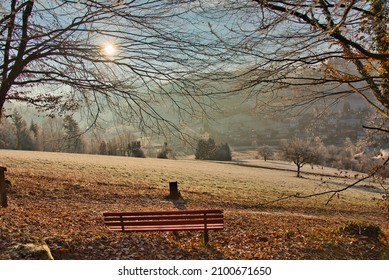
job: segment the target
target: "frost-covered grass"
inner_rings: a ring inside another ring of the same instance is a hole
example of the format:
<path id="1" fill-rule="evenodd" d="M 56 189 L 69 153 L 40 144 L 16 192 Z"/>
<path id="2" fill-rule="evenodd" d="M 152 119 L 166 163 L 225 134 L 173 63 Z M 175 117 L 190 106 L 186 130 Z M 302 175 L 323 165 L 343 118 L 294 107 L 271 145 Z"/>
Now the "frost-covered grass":
<path id="1" fill-rule="evenodd" d="M 377 200 L 381 197 L 379 185 L 370 181 L 341 193 L 326 206 L 329 195 L 302 199 L 293 198 L 272 202 L 294 194 L 306 195 L 341 188 L 355 181 L 356 174 L 347 173 L 327 168 L 307 167 L 302 178 L 297 178 L 294 166 L 285 162 L 265 161 L 246 158 L 227 163 L 186 160 L 170 160 L 146 158 L 113 157 L 108 156 L 0 150 L 0 165 L 9 168 L 5 176 L 13 183 L 9 190 L 9 208 L 0 208 L 0 259 L 19 258 L 12 250 L 14 242 L 47 243 L 56 259 L 256 259 L 260 258 L 271 259 L 375 259 L 389 256 L 385 242 L 347 235 L 338 230 L 347 223 L 375 223 L 387 234 L 388 222 L 382 209 L 377 206 Z M 211 233 L 211 244 L 208 249 L 200 245 L 200 233 L 182 232 L 177 240 L 169 233 L 146 233 L 124 234 L 112 233 L 103 225 L 102 212 L 109 211 L 173 210 L 178 209 L 192 209 L 219 208 L 225 211 L 225 230 Z M 167 198 L 170 181 L 177 181 L 183 200 L 174 201 Z"/>
<path id="2" fill-rule="evenodd" d="M 156 189 L 168 191 L 168 182 L 177 181 L 183 197 L 187 199 L 191 198 L 195 201 L 219 201 L 249 207 L 258 206 L 294 194 L 307 195 L 341 188 L 355 181 L 355 173 L 342 171 L 334 169 L 306 166 L 304 170 L 311 174 L 303 174 L 303 178 L 297 178 L 292 164 L 278 161 L 248 160 L 229 163 L 189 160 L 168 160 L 149 158 L 138 158 L 57 153 L 33 152 L 0 150 L 0 164 L 8 167 L 10 177 L 14 174 L 31 174 L 54 177 L 60 177 L 83 182 L 102 182 L 107 185 L 112 184 L 135 184 L 149 185 Z M 327 206 L 324 206 L 330 195 L 316 197 L 309 199 L 290 199 L 283 201 L 281 205 L 312 207 L 320 209 L 348 209 L 365 210 L 377 208 L 375 199 L 380 197 L 379 191 L 380 187 L 370 181 L 362 183 L 358 188 L 353 188 L 342 193 Z M 358 178 L 364 175 L 360 174 Z"/>

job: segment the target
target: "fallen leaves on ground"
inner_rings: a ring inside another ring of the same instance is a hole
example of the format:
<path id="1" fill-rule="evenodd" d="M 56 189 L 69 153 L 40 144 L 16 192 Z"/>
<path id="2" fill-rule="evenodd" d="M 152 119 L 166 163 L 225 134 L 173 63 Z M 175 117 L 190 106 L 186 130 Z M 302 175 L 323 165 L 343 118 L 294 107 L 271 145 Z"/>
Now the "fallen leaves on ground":
<path id="1" fill-rule="evenodd" d="M 112 233 L 104 226 L 102 213 L 106 211 L 129 211 L 174 210 L 176 206 L 173 201 L 166 199 L 167 191 L 150 184 L 128 180 L 113 180 L 96 177 L 93 181 L 74 170 L 68 175 L 17 170 L 8 172 L 14 182 L 9 192 L 9 207 L 0 209 L 0 259 L 9 259 L 15 256 L 12 252 L 13 245 L 17 243 L 44 243 L 48 245 L 55 259 L 230 259 L 374 259 L 389 258 L 386 238 L 374 239 L 342 233 L 339 228 L 349 220 L 369 221 L 377 214 L 366 208 L 366 213 L 350 212 L 320 211 L 310 208 L 276 205 L 264 207 L 237 204 L 232 201 L 217 201 L 217 197 L 212 197 L 212 201 L 207 202 L 207 194 L 183 194 L 186 203 L 180 205 L 188 209 L 223 208 L 225 212 L 225 229 L 221 231 L 210 231 L 210 246 L 203 246 L 201 240 L 201 232 L 180 232 L 178 238 L 169 232 L 137 233 Z M 384 232 L 388 232 L 387 224 L 376 218 Z"/>

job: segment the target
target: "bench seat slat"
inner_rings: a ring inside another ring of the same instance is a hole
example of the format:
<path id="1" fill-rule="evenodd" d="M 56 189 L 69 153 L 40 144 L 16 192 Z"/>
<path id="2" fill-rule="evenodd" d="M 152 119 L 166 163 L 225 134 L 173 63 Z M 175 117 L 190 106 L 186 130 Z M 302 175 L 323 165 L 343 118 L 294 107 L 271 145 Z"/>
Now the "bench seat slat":
<path id="1" fill-rule="evenodd" d="M 206 221 L 202 220 L 187 220 L 173 221 L 175 220 L 169 221 L 158 220 L 150 221 L 122 221 L 124 222 L 118 221 L 111 221 L 104 223 L 108 226 L 121 226 L 119 225 L 128 226 L 132 226 L 136 227 L 145 226 L 156 225 L 154 226 L 173 225 L 202 225 L 204 229 L 204 225 L 207 224 L 207 226 L 214 224 L 218 224 L 223 223 L 223 219 L 207 219 Z"/>
<path id="2" fill-rule="evenodd" d="M 188 215 L 194 214 L 217 213 L 222 214 L 224 210 L 180 210 L 178 211 L 156 211 L 136 212 L 106 212 L 102 214 L 105 216 L 133 216 L 131 215 L 137 216 L 158 215 L 175 215 L 179 214 Z"/>
<path id="3" fill-rule="evenodd" d="M 171 226 L 157 226 L 159 227 L 153 226 L 131 227 L 124 227 L 124 231 L 121 226 L 110 227 L 111 232 L 112 231 L 127 232 L 137 232 L 158 231 L 175 231 L 200 230 L 204 230 L 204 227 L 199 225 L 185 225 L 187 226 L 178 225 L 174 226 L 170 225 Z M 222 224 L 215 224 L 208 227 L 206 227 L 210 230 L 220 230 L 224 229 L 224 225 Z"/>
<path id="4" fill-rule="evenodd" d="M 162 215 L 158 216 L 127 216 L 129 215 L 123 216 L 108 216 L 104 217 L 104 221 L 108 222 L 111 221 L 129 221 L 154 220 L 193 220 L 200 219 L 204 220 L 204 214 L 202 215 L 178 215 L 170 216 L 172 215 L 166 216 Z M 221 214 L 208 214 L 206 217 L 208 221 L 208 219 L 223 219 L 223 215 Z"/>

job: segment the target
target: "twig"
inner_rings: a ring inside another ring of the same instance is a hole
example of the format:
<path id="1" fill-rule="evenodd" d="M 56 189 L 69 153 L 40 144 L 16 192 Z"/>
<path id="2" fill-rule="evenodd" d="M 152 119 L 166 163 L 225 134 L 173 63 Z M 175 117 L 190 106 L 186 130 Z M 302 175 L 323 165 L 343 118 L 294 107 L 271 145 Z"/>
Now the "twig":
<path id="1" fill-rule="evenodd" d="M 382 132 L 389 133 L 389 129 L 385 129 L 377 127 L 372 127 L 364 125 L 361 126 L 366 129 L 377 130 Z"/>

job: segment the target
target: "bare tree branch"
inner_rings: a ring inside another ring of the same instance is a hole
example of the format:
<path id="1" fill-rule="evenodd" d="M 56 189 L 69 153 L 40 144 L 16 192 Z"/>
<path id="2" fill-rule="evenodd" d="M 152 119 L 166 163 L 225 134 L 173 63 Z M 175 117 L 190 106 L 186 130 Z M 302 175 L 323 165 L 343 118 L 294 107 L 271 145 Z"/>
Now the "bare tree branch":
<path id="1" fill-rule="evenodd" d="M 253 0 L 238 2 L 225 1 L 224 11 L 234 23 L 227 31 L 222 32 L 212 28 L 212 34 L 229 50 L 240 54 L 240 59 L 236 60 L 240 70 L 235 77 L 242 79 L 241 87 L 235 89 L 249 90 L 265 98 L 267 93 L 278 96 L 273 101 L 279 102 L 286 95 L 292 91 L 297 100 L 315 102 L 332 95 L 339 96 L 339 92 L 359 94 L 376 110 L 385 117 L 389 117 L 389 58 L 388 22 L 389 8 L 386 0 L 366 1 L 307 1 Z M 213 13 L 221 14 L 219 5 Z M 335 89 L 330 93 L 327 89 L 326 85 Z M 292 102 L 290 106 L 295 107 L 300 102 Z M 321 91 L 317 89 L 317 85 L 321 85 Z M 336 86 L 342 90 L 335 90 Z"/>
<path id="2" fill-rule="evenodd" d="M 382 132 L 389 133 L 389 129 L 386 129 L 378 127 L 374 127 L 363 125 L 363 128 L 367 129 L 380 131 Z"/>
<path id="3" fill-rule="evenodd" d="M 131 123 L 159 131 L 161 127 L 166 125 L 177 130 L 174 118 L 158 109 L 161 103 L 171 104 L 178 116 L 204 114 L 215 104 L 210 97 L 218 92 L 200 86 L 194 80 L 206 77 L 220 60 L 222 52 L 216 41 L 205 35 L 202 29 L 192 24 L 201 25 L 200 7 L 192 1 L 177 1 L 147 0 L 121 1 L 118 5 L 110 0 L 92 1 L 33 1 L 12 1 L 0 23 L 1 30 L 8 32 L 8 37 L 0 43 L 0 68 L 2 80 L 0 88 L 0 109 L 3 109 L 5 102 L 18 100 L 29 103 L 41 110 L 63 114 L 68 111 L 86 108 L 93 114 L 102 114 L 109 107 Z M 104 45 L 109 43 L 114 49 L 114 54 L 104 53 Z"/>

